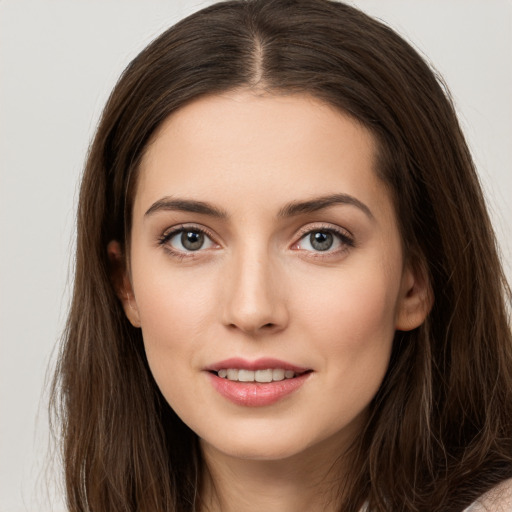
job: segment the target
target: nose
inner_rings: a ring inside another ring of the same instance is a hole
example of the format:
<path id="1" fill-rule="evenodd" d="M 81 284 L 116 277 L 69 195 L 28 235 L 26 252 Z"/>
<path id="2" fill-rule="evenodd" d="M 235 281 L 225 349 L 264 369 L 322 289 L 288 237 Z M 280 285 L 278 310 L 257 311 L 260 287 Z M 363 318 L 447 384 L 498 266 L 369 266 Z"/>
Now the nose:
<path id="1" fill-rule="evenodd" d="M 282 273 L 270 256 L 262 251 L 258 254 L 255 250 L 246 249 L 243 253 L 233 258 L 226 270 L 227 275 L 224 288 L 223 322 L 228 328 L 237 329 L 249 335 L 258 335 L 278 332 L 284 329 L 288 324 L 289 318 L 282 278 Z"/>

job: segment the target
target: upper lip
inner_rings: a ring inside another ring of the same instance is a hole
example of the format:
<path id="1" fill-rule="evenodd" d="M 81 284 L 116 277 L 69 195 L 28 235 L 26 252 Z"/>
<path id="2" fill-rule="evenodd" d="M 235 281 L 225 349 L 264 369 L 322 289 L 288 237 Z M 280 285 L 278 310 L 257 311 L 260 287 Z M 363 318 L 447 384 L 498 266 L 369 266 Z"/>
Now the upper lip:
<path id="1" fill-rule="evenodd" d="M 255 370 L 278 369 L 291 370 L 297 373 L 302 373 L 310 370 L 310 368 L 302 367 L 280 360 L 272 358 L 262 358 L 252 361 L 241 358 L 230 358 L 211 364 L 204 369 L 207 371 L 217 371 L 221 369 L 243 369 L 257 371 Z"/>

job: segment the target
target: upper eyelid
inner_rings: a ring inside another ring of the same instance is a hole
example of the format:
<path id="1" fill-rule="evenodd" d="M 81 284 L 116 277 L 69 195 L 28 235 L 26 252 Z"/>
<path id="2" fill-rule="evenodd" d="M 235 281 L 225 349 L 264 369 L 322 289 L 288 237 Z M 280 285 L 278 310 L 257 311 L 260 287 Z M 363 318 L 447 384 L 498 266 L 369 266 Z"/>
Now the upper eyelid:
<path id="1" fill-rule="evenodd" d="M 355 236 L 346 228 L 328 223 L 321 223 L 321 222 L 317 224 L 313 223 L 304 226 L 298 230 L 295 236 L 301 238 L 308 234 L 312 232 L 319 231 L 327 231 L 342 235 L 353 240 Z"/>
<path id="2" fill-rule="evenodd" d="M 203 226 L 197 224 L 191 223 L 184 223 L 180 224 L 166 228 L 162 233 L 162 237 L 164 237 L 178 233 L 182 231 L 190 230 L 191 231 L 198 231 L 207 235 L 213 238 L 215 235 L 207 228 Z"/>

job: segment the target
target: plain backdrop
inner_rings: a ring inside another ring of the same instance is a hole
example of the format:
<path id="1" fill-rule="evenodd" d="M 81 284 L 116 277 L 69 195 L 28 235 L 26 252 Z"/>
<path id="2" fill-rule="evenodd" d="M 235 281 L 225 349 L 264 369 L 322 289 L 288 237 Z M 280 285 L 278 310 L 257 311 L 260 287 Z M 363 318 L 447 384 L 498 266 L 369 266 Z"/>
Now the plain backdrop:
<path id="1" fill-rule="evenodd" d="M 0 0 L 0 512 L 65 510 L 56 481 L 59 471 L 58 463 L 46 467 L 49 432 L 47 424 L 45 378 L 65 321 L 70 291 L 74 221 L 79 178 L 89 142 L 104 103 L 120 72 L 147 43 L 178 19 L 212 2 L 173 0 Z M 354 4 L 385 21 L 412 42 L 444 76 L 451 90 L 480 173 L 501 246 L 508 275 L 512 275 L 512 0 L 353 0 Z"/>

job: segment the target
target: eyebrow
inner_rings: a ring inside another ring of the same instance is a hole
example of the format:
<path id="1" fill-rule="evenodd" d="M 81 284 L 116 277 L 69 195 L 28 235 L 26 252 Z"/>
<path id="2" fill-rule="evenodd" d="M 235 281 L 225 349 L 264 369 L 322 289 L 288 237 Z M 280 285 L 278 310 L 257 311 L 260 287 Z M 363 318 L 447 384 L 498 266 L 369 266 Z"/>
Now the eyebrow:
<path id="1" fill-rule="evenodd" d="M 372 212 L 364 203 L 352 196 L 340 193 L 320 197 L 305 201 L 293 201 L 284 206 L 278 213 L 278 217 L 283 218 L 296 216 L 315 212 L 333 206 L 341 204 L 354 206 L 358 208 L 367 215 L 370 219 L 374 219 Z M 193 200 L 165 197 L 152 204 L 150 208 L 145 212 L 145 217 L 161 211 L 180 211 L 196 213 L 211 216 L 217 218 L 224 219 L 228 218 L 228 214 L 223 210 L 206 202 Z"/>
<path id="2" fill-rule="evenodd" d="M 355 206 L 362 211 L 372 220 L 374 220 L 374 216 L 368 206 L 354 197 L 347 194 L 343 194 L 339 193 L 320 197 L 305 201 L 290 202 L 281 209 L 278 214 L 279 217 L 290 217 L 305 214 L 312 213 L 338 204 Z"/>
<path id="3" fill-rule="evenodd" d="M 165 197 L 152 204 L 145 214 L 146 217 L 160 211 L 180 211 L 196 213 L 210 216 L 218 218 L 227 218 L 228 214 L 224 211 L 208 203 L 200 201 L 183 199 L 174 199 L 170 197 Z"/>

